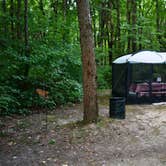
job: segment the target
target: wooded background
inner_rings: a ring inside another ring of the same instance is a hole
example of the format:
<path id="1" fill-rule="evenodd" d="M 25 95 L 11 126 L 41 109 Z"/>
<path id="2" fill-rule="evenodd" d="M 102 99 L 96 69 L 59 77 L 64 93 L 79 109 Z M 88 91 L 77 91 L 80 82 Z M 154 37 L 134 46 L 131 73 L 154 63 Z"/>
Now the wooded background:
<path id="1" fill-rule="evenodd" d="M 1 0 L 0 21 L 0 108 L 1 114 L 20 113 L 27 114 L 31 108 L 38 107 L 46 107 L 53 108 L 61 104 L 65 104 L 71 102 L 79 102 L 82 98 L 82 69 L 80 48 L 79 41 L 80 41 L 79 32 L 76 1 L 71 0 Z M 99 89 L 107 88 L 111 88 L 111 64 L 114 59 L 122 55 L 142 50 L 147 50 L 166 51 L 166 32 L 165 28 L 166 22 L 166 0 L 92 0 L 90 3 L 90 11 L 92 19 L 92 25 L 95 49 L 95 53 L 97 66 L 97 81 Z M 37 94 L 35 89 L 41 89 L 49 93 L 47 100 Z"/>

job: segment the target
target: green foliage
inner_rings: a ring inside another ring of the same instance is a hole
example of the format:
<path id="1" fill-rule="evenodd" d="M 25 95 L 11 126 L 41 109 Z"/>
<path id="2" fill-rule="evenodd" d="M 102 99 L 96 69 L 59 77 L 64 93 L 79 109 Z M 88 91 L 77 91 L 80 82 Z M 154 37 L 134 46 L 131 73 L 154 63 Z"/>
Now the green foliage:
<path id="1" fill-rule="evenodd" d="M 50 139 L 52 140 L 49 140 L 48 144 L 53 145 L 56 143 L 55 139 Z"/>
<path id="2" fill-rule="evenodd" d="M 35 81 L 44 83 L 48 89 L 50 96 L 50 98 L 54 101 L 56 105 L 63 104 L 64 104 L 68 102 L 72 102 L 79 101 L 81 98 L 82 91 L 81 82 L 81 68 L 80 53 L 77 45 L 68 45 L 61 47 L 63 48 L 58 47 L 54 48 L 50 48 L 49 49 L 47 45 L 42 45 L 41 47 L 37 48 L 35 48 L 32 54 L 31 59 L 32 64 L 30 72 L 30 78 Z"/>
<path id="3" fill-rule="evenodd" d="M 108 63 L 108 57 L 107 55 L 108 49 L 102 50 L 104 49 L 99 48 L 95 50 L 96 59 L 97 67 L 97 81 L 98 89 L 109 89 L 111 88 L 112 74 L 111 67 Z"/>
<path id="4" fill-rule="evenodd" d="M 82 88 L 80 84 L 76 81 L 70 79 L 64 78 L 64 79 L 60 81 L 50 88 L 50 92 L 53 99 L 56 103 L 57 104 L 64 104 L 68 102 L 74 102 L 79 101 L 81 100 Z"/>
<path id="5" fill-rule="evenodd" d="M 3 115 L 16 113 L 19 114 L 26 114 L 30 113 L 31 108 L 35 107 L 48 108 L 53 109 L 56 105 L 64 104 L 70 102 L 76 102 L 81 100 L 82 93 L 81 78 L 82 73 L 81 69 L 80 50 L 78 45 L 64 45 L 60 47 L 60 43 L 58 46 L 50 46 L 49 48 L 47 44 L 37 44 L 32 45 L 31 56 L 29 60 L 24 55 L 20 56 L 19 52 L 13 48 L 8 48 L 4 49 L 1 53 L 3 60 L 1 63 L 1 69 L 0 71 L 2 76 L 0 79 L 1 82 L 0 87 L 0 110 Z M 35 92 L 37 88 L 48 92 L 48 98 L 40 96 Z M 27 63 L 31 66 L 27 77 L 24 76 L 24 67 Z"/>
<path id="6" fill-rule="evenodd" d="M 106 66 L 99 66 L 97 72 L 97 78 L 98 88 L 101 89 L 109 89 L 111 88 L 112 76 L 111 67 L 108 65 L 104 65 Z"/>
<path id="7" fill-rule="evenodd" d="M 28 42 L 29 44 L 27 54 L 25 54 L 25 50 L 24 10 L 24 1 L 21 1 L 20 10 L 18 1 L 7 1 L 5 7 L 1 3 L 0 18 L 0 49 L 0 113 L 5 115 L 13 113 L 24 114 L 28 114 L 32 108 L 36 107 L 52 109 L 61 104 L 80 101 L 82 97 L 82 71 L 80 51 L 79 40 L 79 31 L 76 5 L 75 1 L 70 1 L 66 4 L 61 1 L 28 1 Z M 97 81 L 99 89 L 111 88 L 111 67 L 108 65 L 109 61 L 108 55 L 111 51 L 113 59 L 133 51 L 128 48 L 128 39 L 135 37 L 137 45 L 137 50 L 142 49 L 147 49 L 161 51 L 165 51 L 165 45 L 166 40 L 165 36 L 165 1 L 159 0 L 158 9 L 156 7 L 156 1 L 152 0 L 142 1 L 137 1 L 136 22 L 134 26 L 127 21 L 127 1 L 121 0 L 119 1 L 107 1 L 93 0 L 89 3 L 91 4 L 92 26 L 94 34 L 97 69 Z M 40 96 L 35 92 L 37 88 L 48 92 L 48 98 Z M 119 6 L 120 26 L 118 23 L 118 2 Z M 157 15 L 159 23 L 159 28 L 157 28 Z M 13 11 L 11 11 L 12 3 L 13 2 Z M 113 43 L 110 47 L 110 39 Z M 132 31 L 136 29 L 136 34 Z M 117 33 L 120 28 L 120 34 Z"/>

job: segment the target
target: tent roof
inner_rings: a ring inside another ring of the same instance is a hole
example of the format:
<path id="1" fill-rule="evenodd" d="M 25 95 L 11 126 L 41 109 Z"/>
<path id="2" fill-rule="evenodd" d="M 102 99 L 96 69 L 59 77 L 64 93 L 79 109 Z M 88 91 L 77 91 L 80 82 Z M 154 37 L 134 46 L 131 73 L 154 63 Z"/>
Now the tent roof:
<path id="1" fill-rule="evenodd" d="M 137 52 L 139 53 L 125 55 L 116 59 L 113 63 L 118 64 L 130 63 L 133 64 L 139 63 L 154 64 L 161 64 L 166 63 L 166 52 L 162 52 L 148 51 L 140 51 L 142 52 Z"/>
<path id="2" fill-rule="evenodd" d="M 125 55 L 118 58 L 114 61 L 112 62 L 115 63 L 120 64 L 127 63 L 129 58 L 133 55 L 131 54 L 127 54 L 129 55 Z"/>

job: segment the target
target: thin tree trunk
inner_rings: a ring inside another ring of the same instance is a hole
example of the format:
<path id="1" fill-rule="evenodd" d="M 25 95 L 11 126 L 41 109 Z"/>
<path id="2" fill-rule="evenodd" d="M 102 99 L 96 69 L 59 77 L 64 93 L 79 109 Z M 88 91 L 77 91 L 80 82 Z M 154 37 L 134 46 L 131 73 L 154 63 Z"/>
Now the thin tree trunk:
<path id="1" fill-rule="evenodd" d="M 127 6 L 126 4 L 127 8 L 127 11 L 126 15 L 128 27 L 127 43 L 127 52 L 130 52 L 131 50 L 131 36 L 130 38 L 131 34 L 130 26 L 131 24 L 131 0 L 127 0 Z"/>
<path id="2" fill-rule="evenodd" d="M 21 27 L 20 23 L 21 21 L 20 17 L 21 11 L 21 0 L 17 0 L 17 38 L 20 39 L 21 39 Z"/>
<path id="3" fill-rule="evenodd" d="M 139 50 L 142 50 L 142 28 L 143 27 L 139 28 Z"/>
<path id="4" fill-rule="evenodd" d="M 109 64 L 111 67 L 112 63 L 113 55 L 112 51 L 114 42 L 114 28 L 112 14 L 113 5 L 112 1 L 109 1 L 108 3 L 108 7 L 110 10 L 107 14 L 107 33 L 108 47 L 109 60 Z"/>
<path id="5" fill-rule="evenodd" d="M 57 20 L 58 16 L 58 0 L 52 0 L 51 3 L 51 7 L 53 8 L 54 16 L 54 21 L 55 19 L 54 26 L 54 31 L 56 35 L 57 29 L 57 22 L 58 18 Z"/>
<path id="6" fill-rule="evenodd" d="M 5 37 L 7 33 L 6 17 L 5 18 L 6 13 L 6 0 L 3 0 L 2 3 L 2 9 L 4 14 L 3 19 L 4 27 L 3 25 L 3 30 Z"/>
<path id="7" fill-rule="evenodd" d="M 24 0 L 24 33 L 25 47 L 25 55 L 27 58 L 28 61 L 29 59 L 30 56 L 29 51 L 29 46 L 28 31 L 28 0 Z M 29 62 L 27 62 L 27 65 L 25 65 L 25 77 L 28 77 L 29 69 Z"/>
<path id="8" fill-rule="evenodd" d="M 120 0 L 116 0 L 116 6 L 117 20 L 117 42 L 118 50 L 122 50 L 121 49 L 120 42 Z M 120 51 L 120 52 L 121 52 L 122 51 Z"/>
<path id="9" fill-rule="evenodd" d="M 67 28 L 69 23 L 71 23 L 71 21 L 72 21 L 70 17 L 69 8 L 71 4 L 71 1 L 67 0 L 63 0 L 63 4 L 62 8 L 63 12 L 63 18 L 64 30 L 62 32 L 62 36 L 63 42 L 68 42 L 71 40 L 69 38 L 70 30 L 71 29 Z"/>
<path id="10" fill-rule="evenodd" d="M 159 6 L 159 2 L 160 1 L 156 0 L 156 27 L 158 35 L 157 33 L 157 35 L 158 41 L 160 45 L 160 49 L 162 45 L 161 40 L 161 36 L 160 32 L 161 34 L 160 29 L 160 17 L 159 10 L 160 12 Z"/>
<path id="11" fill-rule="evenodd" d="M 136 27 L 136 23 L 137 19 L 136 15 L 137 11 L 137 5 L 136 0 L 132 0 L 132 51 L 134 51 L 134 53 L 137 49 L 137 45 L 136 36 L 137 35 L 136 32 L 137 34 Z"/>
<path id="12" fill-rule="evenodd" d="M 67 0 L 63 0 L 63 16 L 66 21 L 67 9 Z"/>
<path id="13" fill-rule="evenodd" d="M 141 28 L 142 24 L 141 26 L 141 21 L 139 21 L 139 28 L 140 26 L 139 31 L 139 50 L 142 50 L 142 26 Z M 139 3 L 139 4 L 139 15 L 140 19 L 142 17 L 141 8 L 142 10 L 141 3 Z"/>
<path id="14" fill-rule="evenodd" d="M 101 9 L 99 15 L 99 30 L 98 45 L 101 47 L 103 47 L 104 43 L 104 37 L 105 39 L 104 35 L 105 33 L 104 32 L 105 18 L 105 11 L 104 10 L 105 6 L 105 2 L 101 2 Z"/>
<path id="15" fill-rule="evenodd" d="M 10 12 L 11 22 L 10 20 L 11 26 L 11 36 L 13 40 L 14 37 L 14 17 L 13 19 L 14 15 L 14 4 L 13 0 L 11 0 L 10 3 Z"/>
<path id="16" fill-rule="evenodd" d="M 65 28 L 67 25 L 67 0 L 63 0 L 62 8 L 63 12 L 63 20 L 64 22 L 63 23 Z M 62 38 L 63 42 L 66 42 L 67 40 L 68 32 L 67 34 L 66 30 L 63 30 L 62 33 Z"/>
<path id="17" fill-rule="evenodd" d="M 83 99 L 84 109 L 84 122 L 88 123 L 94 121 L 96 121 L 98 117 L 98 112 L 97 95 L 96 88 L 97 90 L 96 81 L 96 67 L 94 51 L 94 45 L 93 40 L 92 27 L 90 14 L 89 1 L 87 0 L 77 0 L 78 14 L 79 23 L 80 31 L 80 39 L 82 55 L 83 71 L 83 89 L 84 95 Z"/>
<path id="18" fill-rule="evenodd" d="M 43 16 L 45 16 L 44 5 L 43 4 L 43 0 L 40 0 L 39 3 L 39 8 L 42 13 Z M 45 31 L 40 31 L 41 37 L 42 38 L 46 36 L 46 35 Z"/>

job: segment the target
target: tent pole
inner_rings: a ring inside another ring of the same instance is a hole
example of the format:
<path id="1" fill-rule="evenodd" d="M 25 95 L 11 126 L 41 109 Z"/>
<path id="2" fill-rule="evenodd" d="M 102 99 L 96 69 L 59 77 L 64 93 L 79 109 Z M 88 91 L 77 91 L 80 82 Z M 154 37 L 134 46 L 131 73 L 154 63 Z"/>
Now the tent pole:
<path id="1" fill-rule="evenodd" d="M 153 74 L 153 64 L 151 64 L 150 67 L 150 76 L 149 89 L 150 102 L 152 103 L 152 96 L 153 98 L 152 93 L 152 88 Z"/>
<path id="2" fill-rule="evenodd" d="M 115 84 L 114 77 L 114 64 L 112 62 L 112 97 L 114 97 L 114 86 L 115 88 L 114 82 Z"/>
<path id="3" fill-rule="evenodd" d="M 126 101 L 128 101 L 128 97 L 129 91 L 128 93 L 129 89 L 129 79 L 130 69 L 130 65 L 131 64 L 127 63 L 126 70 L 126 78 L 124 79 L 126 79 L 125 83 L 126 81 L 125 86 L 125 95 Z"/>

